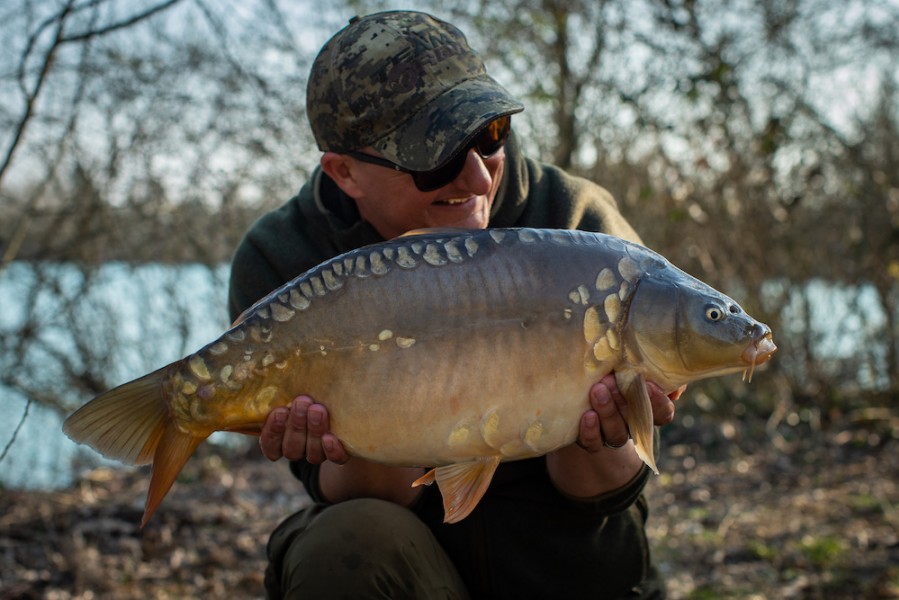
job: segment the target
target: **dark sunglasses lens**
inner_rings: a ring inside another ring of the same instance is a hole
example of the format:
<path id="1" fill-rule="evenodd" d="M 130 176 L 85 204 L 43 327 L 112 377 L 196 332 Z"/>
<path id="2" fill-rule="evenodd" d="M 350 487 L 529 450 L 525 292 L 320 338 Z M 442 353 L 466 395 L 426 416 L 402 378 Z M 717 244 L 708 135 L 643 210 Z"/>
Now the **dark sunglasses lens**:
<path id="1" fill-rule="evenodd" d="M 415 185 L 421 191 L 432 191 L 444 186 L 456 178 L 463 169 L 467 156 L 467 152 L 461 152 L 455 156 L 446 164 L 434 170 L 417 172 L 412 174 Z"/>
<path id="2" fill-rule="evenodd" d="M 486 158 L 497 152 L 503 145 L 510 131 L 511 116 L 504 116 L 490 122 L 476 137 L 473 145 L 482 157 Z"/>
<path id="3" fill-rule="evenodd" d="M 458 177 L 465 165 L 469 149 L 475 148 L 482 158 L 488 158 L 501 149 L 510 131 L 511 116 L 505 116 L 492 121 L 476 135 L 471 144 L 462 151 L 458 153 L 446 164 L 434 170 L 416 172 L 412 174 L 413 180 L 418 189 L 425 192 L 435 190 L 446 185 Z"/>

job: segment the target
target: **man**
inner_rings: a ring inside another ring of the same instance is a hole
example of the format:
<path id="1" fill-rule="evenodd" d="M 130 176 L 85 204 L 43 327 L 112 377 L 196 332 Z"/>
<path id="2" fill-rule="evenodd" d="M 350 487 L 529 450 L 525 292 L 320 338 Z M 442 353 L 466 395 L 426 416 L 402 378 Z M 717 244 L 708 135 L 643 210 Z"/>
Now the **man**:
<path id="1" fill-rule="evenodd" d="M 649 472 L 634 452 L 623 413 L 624 402 L 611 375 L 593 386 L 576 443 L 539 458 L 501 464 L 484 498 L 469 517 L 453 525 L 442 524 L 442 505 L 437 487 L 410 488 L 425 469 L 389 467 L 350 457 L 328 427 L 327 398 L 297 397 L 290 407 L 272 411 L 259 438 L 262 451 L 272 461 L 285 456 L 315 502 L 282 523 L 270 538 L 266 588 L 270 597 L 423 598 L 661 598 L 665 593 L 651 564 L 644 530 L 647 508 L 642 493 Z M 295 198 L 255 223 L 237 250 L 232 269 L 230 309 L 234 317 L 259 298 L 313 266 L 340 253 L 424 227 L 474 228 L 524 226 L 597 230 L 639 240 L 605 189 L 523 157 L 511 133 L 511 117 L 524 107 L 485 72 L 483 63 L 456 28 L 422 13 L 396 11 L 357 18 L 327 42 L 313 64 L 307 92 L 307 114 L 322 154 L 320 167 Z M 657 425 L 673 420 L 674 402 L 655 387 L 650 391 Z"/>

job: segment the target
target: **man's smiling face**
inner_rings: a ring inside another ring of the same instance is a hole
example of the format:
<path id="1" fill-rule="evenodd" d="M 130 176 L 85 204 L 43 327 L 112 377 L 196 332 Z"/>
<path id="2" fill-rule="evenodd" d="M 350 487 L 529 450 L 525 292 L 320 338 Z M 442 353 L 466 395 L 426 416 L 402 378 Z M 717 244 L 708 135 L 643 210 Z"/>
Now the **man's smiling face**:
<path id="1" fill-rule="evenodd" d="M 488 223 L 492 206 L 502 179 L 505 161 L 504 148 L 484 159 L 474 150 L 468 151 L 464 167 L 457 177 L 442 187 L 432 191 L 422 192 L 415 185 L 411 175 L 327 152 L 322 163 L 325 170 L 357 204 L 361 217 L 368 222 L 387 240 L 414 229 L 441 227 L 464 228 L 485 228 Z M 331 171 L 325 164 L 337 160 L 343 161 L 341 171 Z"/>

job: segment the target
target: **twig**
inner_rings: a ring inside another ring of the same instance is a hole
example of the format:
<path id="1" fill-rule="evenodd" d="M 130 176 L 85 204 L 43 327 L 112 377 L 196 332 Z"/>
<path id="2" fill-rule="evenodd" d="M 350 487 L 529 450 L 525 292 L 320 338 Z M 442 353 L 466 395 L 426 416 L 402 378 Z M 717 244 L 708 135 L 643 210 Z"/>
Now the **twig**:
<path id="1" fill-rule="evenodd" d="M 12 436 L 5 446 L 0 456 L 0 463 L 4 460 L 15 441 L 19 432 L 23 426 L 28 416 L 32 402 L 32 398 L 27 398 L 24 412 L 21 418 L 13 432 Z"/>
<path id="2" fill-rule="evenodd" d="M 32 44 L 29 41 L 29 48 L 23 55 L 20 70 L 20 78 L 26 101 L 23 115 L 18 122 L 10 145 L 0 165 L 0 184 L 11 163 L 16 150 L 19 146 L 27 127 L 30 122 L 38 96 L 48 76 L 55 57 L 56 52 L 60 46 L 67 14 L 71 9 L 72 2 L 69 2 L 60 14 L 57 28 L 52 45 L 45 56 L 33 89 L 29 92 L 24 82 L 25 63 Z"/>

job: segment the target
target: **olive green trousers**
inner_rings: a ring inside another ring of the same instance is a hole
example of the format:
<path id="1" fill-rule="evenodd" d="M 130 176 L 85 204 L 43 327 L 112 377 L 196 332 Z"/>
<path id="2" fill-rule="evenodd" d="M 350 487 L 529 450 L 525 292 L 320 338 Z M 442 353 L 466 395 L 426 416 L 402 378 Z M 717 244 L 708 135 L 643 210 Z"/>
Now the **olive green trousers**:
<path id="1" fill-rule="evenodd" d="M 266 595 L 272 600 L 284 598 L 337 599 L 468 599 L 469 595 L 456 569 L 427 526 L 411 511 L 392 503 L 375 499 L 357 499 L 333 505 L 314 505 L 289 517 L 273 532 L 268 545 L 269 564 L 265 576 Z"/>

